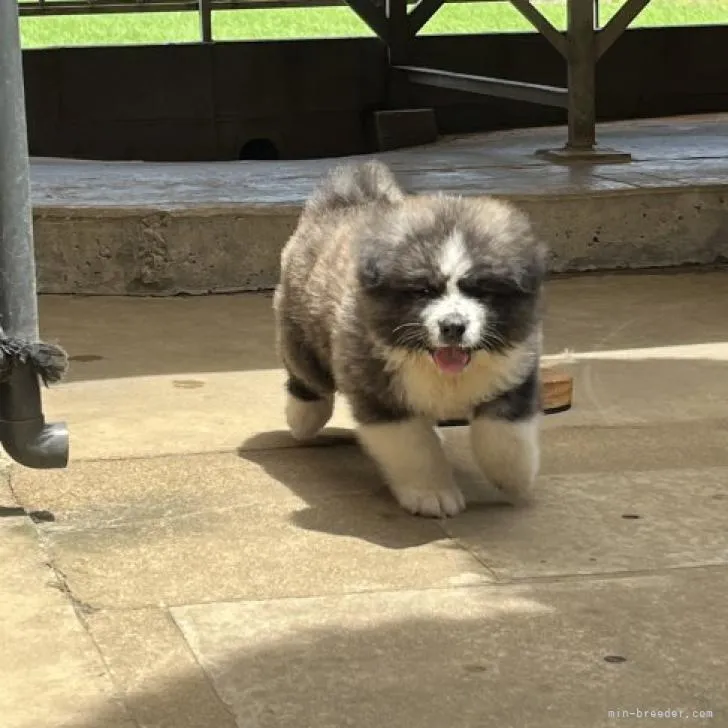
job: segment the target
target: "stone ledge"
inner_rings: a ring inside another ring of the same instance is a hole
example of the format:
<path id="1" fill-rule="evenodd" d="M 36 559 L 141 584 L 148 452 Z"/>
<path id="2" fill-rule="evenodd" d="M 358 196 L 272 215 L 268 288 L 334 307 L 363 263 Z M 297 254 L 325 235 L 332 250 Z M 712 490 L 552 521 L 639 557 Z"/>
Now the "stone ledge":
<path id="1" fill-rule="evenodd" d="M 141 207 L 35 206 L 34 221 L 40 293 L 103 295 L 161 295 L 219 293 L 268 289 L 276 283 L 281 248 L 294 228 L 301 207 L 295 204 L 225 204 L 158 209 Z M 728 185 L 693 185 L 563 193 L 499 195 L 515 202 L 530 215 L 535 226 L 552 250 L 551 268 L 555 272 L 628 269 L 714 263 L 724 260 L 728 242 Z"/>

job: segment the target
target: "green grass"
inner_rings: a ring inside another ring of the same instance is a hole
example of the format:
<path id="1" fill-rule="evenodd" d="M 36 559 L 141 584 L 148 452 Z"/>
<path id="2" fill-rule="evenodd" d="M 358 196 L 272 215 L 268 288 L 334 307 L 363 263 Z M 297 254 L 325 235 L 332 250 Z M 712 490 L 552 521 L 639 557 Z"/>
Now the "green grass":
<path id="1" fill-rule="evenodd" d="M 28 17 L 21 20 L 22 43 L 25 48 L 56 46 L 195 42 L 200 38 L 196 12 L 183 13 L 149 13 L 52 17 Z M 345 7 L 329 8 L 229 11 L 216 12 L 213 17 L 213 32 L 216 40 L 365 36 L 372 34 L 351 10 Z M 443 7 L 425 27 L 422 33 L 435 34 L 524 31 L 532 28 L 508 2 L 453 3 Z M 653 0 L 633 25 L 638 26 L 665 26 L 728 23 L 728 0 Z M 565 26 L 565 2 L 535 2 L 548 18 L 560 29 Z M 622 4 L 617 0 L 601 0 L 601 22 L 605 22 Z"/>

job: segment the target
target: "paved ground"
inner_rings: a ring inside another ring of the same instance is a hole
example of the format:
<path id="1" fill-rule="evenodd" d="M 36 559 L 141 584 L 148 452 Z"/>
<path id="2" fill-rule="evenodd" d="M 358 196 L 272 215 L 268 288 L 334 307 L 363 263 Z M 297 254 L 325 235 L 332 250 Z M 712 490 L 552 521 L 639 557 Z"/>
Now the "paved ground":
<path id="1" fill-rule="evenodd" d="M 666 726 L 670 720 L 640 716 L 637 711 L 682 711 L 684 725 L 728 727 L 725 656 L 728 651 L 728 375 L 728 273 L 573 278 L 550 283 L 547 349 L 553 356 L 569 348 L 576 381 L 575 409 L 544 421 L 544 468 L 534 505 L 521 510 L 503 506 L 474 480 L 459 430 L 448 430 L 448 446 L 472 501 L 469 512 L 446 523 L 413 518 L 398 510 L 383 490 L 372 466 L 353 443 L 344 408 L 318 447 L 296 448 L 283 429 L 280 374 L 272 354 L 270 297 L 262 295 L 144 300 L 48 297 L 41 300 L 45 335 L 63 342 L 75 359 L 69 382 L 46 395 L 47 413 L 71 423 L 73 463 L 64 473 L 12 469 L 0 492 L 0 504 L 51 511 L 56 521 L 35 523 L 26 517 L 0 518 L 0 723 L 3 728 L 484 728 L 603 728 L 617 725 Z"/>

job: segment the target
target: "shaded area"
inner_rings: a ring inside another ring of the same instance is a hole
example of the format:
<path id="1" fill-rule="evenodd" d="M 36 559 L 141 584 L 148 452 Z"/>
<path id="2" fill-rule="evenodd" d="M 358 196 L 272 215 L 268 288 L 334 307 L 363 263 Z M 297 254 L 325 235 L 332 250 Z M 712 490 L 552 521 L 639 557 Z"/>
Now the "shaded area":
<path id="1" fill-rule="evenodd" d="M 275 137 L 283 160 L 359 154 L 374 151 L 367 123 L 371 111 L 387 107 L 386 46 L 374 38 L 157 45 L 152 46 L 27 50 L 24 58 L 29 111 L 31 152 L 35 155 L 104 159 L 175 161 L 237 159 L 243 140 L 258 137 Z M 656 28 L 629 30 L 600 62 L 597 104 L 601 120 L 725 111 L 728 68 L 725 50 L 728 27 Z M 536 33 L 468 34 L 455 36 L 424 36 L 413 41 L 411 62 L 459 72 L 559 86 L 565 83 L 566 69 L 562 58 Z M 441 134 L 462 133 L 565 123 L 565 111 L 502 99 L 480 99 L 445 89 L 410 88 L 407 101 L 410 108 L 434 108 Z M 557 146 L 566 138 L 560 133 Z"/>
<path id="2" fill-rule="evenodd" d="M 253 293 L 224 296 L 156 299 L 41 296 L 40 310 L 44 336 L 50 340 L 62 340 L 70 355 L 72 365 L 67 381 L 73 382 L 158 375 L 176 375 L 175 380 L 201 380 L 196 375 L 218 372 L 240 372 L 278 369 L 280 365 L 275 350 L 271 293 Z M 557 355 L 567 351 L 592 353 L 580 366 L 597 368 L 602 351 L 609 369 L 650 367 L 650 348 L 674 347 L 678 358 L 681 347 L 728 343 L 724 318 L 728 303 L 728 272 L 689 272 L 678 275 L 593 275 L 554 280 L 547 284 L 546 305 L 545 354 Z M 644 349 L 643 362 L 611 361 L 610 351 Z M 669 354 L 659 353 L 667 358 L 656 366 L 683 372 L 686 378 L 696 361 L 671 362 Z M 681 374 L 683 391 L 691 389 Z"/>
<path id="3" fill-rule="evenodd" d="M 256 138 L 248 141 L 242 146 L 238 158 L 241 160 L 275 160 L 279 159 L 279 152 L 277 147 L 270 139 L 264 138 Z"/>

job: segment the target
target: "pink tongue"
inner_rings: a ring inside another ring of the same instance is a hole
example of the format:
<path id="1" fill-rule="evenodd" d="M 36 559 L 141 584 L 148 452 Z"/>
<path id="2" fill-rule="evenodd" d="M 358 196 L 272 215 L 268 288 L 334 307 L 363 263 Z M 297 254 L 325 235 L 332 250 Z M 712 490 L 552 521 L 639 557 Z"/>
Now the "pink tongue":
<path id="1" fill-rule="evenodd" d="M 459 373 L 467 366 L 470 360 L 470 354 L 464 349 L 457 347 L 443 347 L 435 350 L 432 355 L 434 361 L 441 371 L 448 373 Z"/>

